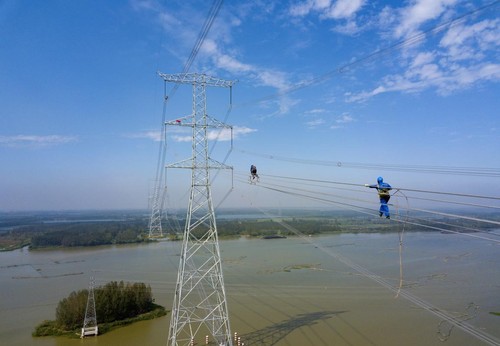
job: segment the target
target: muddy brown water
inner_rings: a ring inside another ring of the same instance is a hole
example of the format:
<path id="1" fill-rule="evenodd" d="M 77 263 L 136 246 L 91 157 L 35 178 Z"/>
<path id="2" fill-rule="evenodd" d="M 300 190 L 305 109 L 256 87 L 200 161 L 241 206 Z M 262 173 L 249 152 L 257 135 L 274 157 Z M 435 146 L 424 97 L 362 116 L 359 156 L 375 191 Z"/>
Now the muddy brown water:
<path id="1" fill-rule="evenodd" d="M 405 234 L 403 250 L 403 291 L 419 300 L 415 303 L 378 282 L 376 278 L 396 289 L 400 284 L 400 269 L 397 234 L 350 234 L 265 240 L 240 238 L 220 242 L 231 327 L 246 345 L 384 345 L 500 345 L 500 317 L 489 313 L 500 310 L 500 246 L 496 243 L 464 236 L 414 232 Z M 155 244 L 55 250 L 31 251 L 26 249 L 0 253 L 0 345 L 27 345 L 46 346 L 99 345 L 114 346 L 167 344 L 170 315 L 150 321 L 143 321 L 102 335 L 81 340 L 62 337 L 32 338 L 31 333 L 37 324 L 47 319 L 54 319 L 57 303 L 71 292 L 87 288 L 90 276 L 95 275 L 97 285 L 114 280 L 150 283 L 157 303 L 171 309 L 179 258 L 180 242 L 160 242 Z M 428 305 L 468 326 L 465 331 L 428 310 Z M 481 334 L 492 338 L 489 343 L 481 339 Z M 204 336 L 199 336 L 198 345 L 204 345 Z M 367 274 L 375 274 L 375 280 Z"/>

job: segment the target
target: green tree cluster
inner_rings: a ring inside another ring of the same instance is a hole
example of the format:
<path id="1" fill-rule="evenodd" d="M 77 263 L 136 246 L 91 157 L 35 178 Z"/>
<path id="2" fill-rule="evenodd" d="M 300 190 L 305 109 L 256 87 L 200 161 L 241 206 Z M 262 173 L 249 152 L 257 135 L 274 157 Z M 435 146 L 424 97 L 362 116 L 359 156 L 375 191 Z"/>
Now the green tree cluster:
<path id="1" fill-rule="evenodd" d="M 99 222 L 77 223 L 59 224 L 61 225 L 46 224 L 27 227 L 27 230 L 31 231 L 32 235 L 31 240 L 31 247 L 34 248 L 65 246 L 64 247 L 105 245 L 116 244 L 135 243 L 144 241 L 143 232 L 146 226 L 143 222 L 126 221 L 128 222 Z"/>
<path id="2" fill-rule="evenodd" d="M 292 218 L 287 219 L 282 220 L 294 230 L 292 231 L 287 228 L 280 222 L 269 219 L 247 220 L 242 221 L 236 220 L 222 221 L 218 223 L 218 233 L 222 236 L 238 235 L 238 234 L 250 236 L 263 236 L 277 234 L 277 233 L 288 236 L 294 235 L 297 231 L 304 234 L 314 234 L 338 232 L 342 231 L 340 223 L 335 219 L 326 219 L 316 218 L 312 219 Z"/>
<path id="3" fill-rule="evenodd" d="M 112 281 L 101 287 L 94 289 L 97 323 L 106 323 L 133 317 L 153 310 L 156 306 L 153 302 L 151 287 L 142 283 L 128 283 Z M 56 309 L 56 323 L 59 328 L 66 330 L 73 330 L 81 327 L 83 323 L 88 296 L 88 290 L 84 289 L 77 292 L 73 291 L 68 297 L 61 300 Z"/>

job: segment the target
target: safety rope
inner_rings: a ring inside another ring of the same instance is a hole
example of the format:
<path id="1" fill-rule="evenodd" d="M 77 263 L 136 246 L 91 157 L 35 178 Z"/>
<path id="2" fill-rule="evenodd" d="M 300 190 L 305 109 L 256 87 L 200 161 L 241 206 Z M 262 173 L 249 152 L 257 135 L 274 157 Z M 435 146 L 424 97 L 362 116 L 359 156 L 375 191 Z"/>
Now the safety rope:
<path id="1" fill-rule="evenodd" d="M 399 246 L 399 286 L 396 293 L 395 298 L 398 298 L 402 288 L 403 284 L 403 238 L 407 221 L 409 216 L 409 202 L 407 197 L 404 193 L 397 189 L 393 195 L 394 196 L 400 194 L 405 198 L 406 202 L 406 211 L 404 220 L 400 229 L 398 232 Z M 396 203 L 395 208 L 399 219 L 401 219 L 399 211 L 400 211 L 399 207 L 398 196 L 396 196 Z"/>
<path id="2" fill-rule="evenodd" d="M 361 275 L 378 283 L 382 286 L 394 292 L 398 295 L 440 318 L 450 324 L 486 343 L 493 346 L 500 346 L 500 340 L 493 336 L 469 324 L 462 318 L 457 318 L 421 299 L 417 297 L 405 290 L 400 290 L 392 285 L 385 279 L 371 272 L 365 268 L 351 261 L 345 257 L 315 242 L 311 237 L 307 236 L 292 226 L 284 222 L 282 218 L 277 218 L 272 215 L 261 208 L 251 203 L 253 207 L 263 214 L 272 219 L 289 231 L 295 234 L 307 242 L 313 245 L 318 249 L 322 251 L 361 274 Z"/>

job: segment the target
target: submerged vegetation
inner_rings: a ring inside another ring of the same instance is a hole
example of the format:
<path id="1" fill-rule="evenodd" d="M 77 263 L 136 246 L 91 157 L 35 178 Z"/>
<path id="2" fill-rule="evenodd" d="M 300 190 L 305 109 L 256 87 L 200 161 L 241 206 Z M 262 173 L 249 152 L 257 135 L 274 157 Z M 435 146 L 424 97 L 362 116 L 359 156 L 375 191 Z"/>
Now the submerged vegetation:
<path id="1" fill-rule="evenodd" d="M 101 287 L 96 288 L 94 292 L 96 313 L 100 334 L 122 325 L 129 324 L 139 320 L 150 319 L 162 316 L 166 314 L 165 310 L 162 306 L 155 304 L 152 295 L 151 287 L 142 283 L 128 283 L 112 281 Z M 87 302 L 89 292 L 85 289 L 77 292 L 73 291 L 68 297 L 61 300 L 56 309 L 56 321 L 45 321 L 38 325 L 33 333 L 33 336 L 75 335 L 79 333 L 84 321 Z"/>

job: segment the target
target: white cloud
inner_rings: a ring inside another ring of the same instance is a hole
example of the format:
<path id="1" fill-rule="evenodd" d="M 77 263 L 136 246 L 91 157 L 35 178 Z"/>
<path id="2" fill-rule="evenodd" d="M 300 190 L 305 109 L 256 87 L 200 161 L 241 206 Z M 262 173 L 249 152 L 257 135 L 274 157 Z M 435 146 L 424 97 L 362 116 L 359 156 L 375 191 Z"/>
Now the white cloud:
<path id="1" fill-rule="evenodd" d="M 208 135 L 208 139 L 211 140 L 226 141 L 230 141 L 231 139 L 231 130 L 227 128 L 222 128 L 224 129 L 218 130 L 209 131 Z M 236 139 L 247 134 L 257 131 L 257 130 L 246 127 L 239 127 L 235 126 L 232 131 L 233 139 Z"/>
<path id="2" fill-rule="evenodd" d="M 416 55 L 410 63 L 404 75 L 404 79 L 416 81 L 420 80 L 425 81 L 430 81 L 437 80 L 443 77 L 443 73 L 437 63 L 435 63 L 435 55 L 430 52 L 421 52 Z M 389 82 L 390 78 L 387 79 Z"/>
<path id="3" fill-rule="evenodd" d="M 339 0 L 335 1 L 325 0 L 306 0 L 290 7 L 289 12 L 290 15 L 296 17 L 302 17 L 314 12 L 318 13 L 320 18 L 337 19 L 347 19 L 353 17 L 363 6 L 366 0 Z"/>
<path id="4" fill-rule="evenodd" d="M 330 129 L 339 129 L 344 128 L 346 124 L 356 121 L 352 116 L 346 113 L 343 114 L 339 116 L 337 116 L 334 122 L 334 125 L 330 126 Z"/>
<path id="5" fill-rule="evenodd" d="M 365 91 L 357 93 L 346 93 L 346 102 L 352 102 L 365 101 L 370 98 L 383 93 L 400 91 L 398 92 L 415 92 L 424 89 L 425 83 L 421 80 L 415 78 L 413 79 L 408 75 L 392 75 L 385 77 L 382 83 L 384 85 L 380 85 L 370 91 Z M 413 72 L 413 74 L 418 74 L 417 72 Z"/>
<path id="6" fill-rule="evenodd" d="M 335 26 L 332 30 L 339 33 L 347 35 L 352 35 L 357 33 L 360 29 L 355 21 L 349 20 L 344 24 Z"/>
<path id="7" fill-rule="evenodd" d="M 126 135 L 124 136 L 128 138 L 139 139 L 149 139 L 154 141 L 157 142 L 161 141 L 161 131 L 147 131 L 143 132 L 135 134 Z"/>
<path id="8" fill-rule="evenodd" d="M 182 127 L 168 127 L 167 140 L 172 140 L 176 142 L 190 142 L 192 139 L 192 133 L 190 128 Z M 231 129 L 223 128 L 219 130 L 214 129 L 210 131 L 208 131 L 207 136 L 209 140 L 227 141 L 231 140 Z M 136 139 L 148 139 L 157 142 L 161 141 L 161 131 L 147 131 L 135 134 L 127 135 L 125 137 Z M 245 127 L 234 126 L 232 131 L 233 139 L 236 139 L 247 134 L 257 131 L 258 130 Z"/>
<path id="9" fill-rule="evenodd" d="M 331 2 L 330 0 L 306 0 L 301 3 L 295 4 L 290 8 L 289 13 L 293 16 L 304 16 L 308 15 L 311 11 L 324 11 L 329 9 Z"/>
<path id="10" fill-rule="evenodd" d="M 306 126 L 312 129 L 322 125 L 326 123 L 325 122 L 323 119 L 319 118 L 314 120 L 306 122 Z"/>
<path id="11" fill-rule="evenodd" d="M 432 62 L 435 58 L 434 54 L 430 52 L 421 52 L 416 55 L 411 64 L 410 63 L 411 68 L 415 68 Z"/>
<path id="12" fill-rule="evenodd" d="M 187 135 L 183 136 L 177 135 L 173 135 L 171 138 L 176 142 L 191 142 L 192 138 L 192 135 Z"/>
<path id="13" fill-rule="evenodd" d="M 332 4 L 332 5 L 325 14 L 327 18 L 342 19 L 351 18 L 355 13 L 361 9 L 364 4 L 365 0 L 338 0 Z"/>
<path id="14" fill-rule="evenodd" d="M 355 93 L 347 92 L 345 95 L 347 103 L 348 102 L 353 102 L 364 101 L 372 97 L 377 95 L 389 91 L 383 86 L 379 86 L 377 87 L 371 91 L 365 91 L 357 93 Z"/>
<path id="15" fill-rule="evenodd" d="M 274 87 L 280 91 L 285 91 L 289 86 L 285 73 L 278 71 L 269 70 L 265 70 L 255 71 L 258 79 L 262 85 Z"/>
<path id="16" fill-rule="evenodd" d="M 402 75 L 393 75 L 385 77 L 382 83 L 371 91 L 366 91 L 358 93 L 346 93 L 346 100 L 349 102 L 364 101 L 379 94 L 389 92 L 417 92 L 429 88 L 436 88 L 438 93 L 444 95 L 449 94 L 455 91 L 468 88 L 477 83 L 483 81 L 500 81 L 500 64 L 488 63 L 484 63 L 472 66 L 458 66 L 453 70 L 445 71 L 435 64 L 431 64 L 423 65 L 420 69 L 409 71 Z"/>
<path id="17" fill-rule="evenodd" d="M 500 19 L 493 20 L 483 20 L 476 23 L 469 23 L 465 20 L 455 23 L 442 32 L 442 37 L 438 39 L 440 44 L 431 51 L 415 50 L 405 52 L 404 59 L 399 59 L 401 72 L 387 75 L 371 90 L 345 94 L 347 101 L 363 101 L 381 93 L 392 92 L 419 92 L 433 87 L 438 94 L 445 95 L 460 90 L 467 89 L 478 83 L 486 81 L 500 82 L 498 59 L 498 49 L 500 45 Z M 424 22 L 438 17 L 456 1 L 438 1 L 418 0 L 406 9 L 404 18 L 395 33 L 411 32 Z M 471 21 L 475 18 L 466 18 Z"/>
<path id="18" fill-rule="evenodd" d="M 224 69 L 233 73 L 239 73 L 248 72 L 253 70 L 253 67 L 251 65 L 245 64 L 239 61 L 234 58 L 224 54 L 221 54 L 217 59 L 217 64 L 219 67 Z"/>
<path id="19" fill-rule="evenodd" d="M 204 54 L 212 61 L 216 68 L 228 71 L 234 74 L 239 74 L 255 80 L 257 84 L 277 89 L 278 94 L 286 92 L 290 87 L 290 83 L 287 74 L 281 71 L 271 69 L 245 63 L 239 60 L 236 56 L 232 56 L 225 54 L 215 39 L 206 39 L 200 51 Z M 291 107 L 296 103 L 285 96 L 280 96 L 277 102 L 278 106 L 278 110 L 277 114 L 284 114 L 288 113 Z"/>
<path id="20" fill-rule="evenodd" d="M 0 145 L 11 147 L 23 147 L 27 146 L 40 147 L 56 145 L 60 144 L 64 144 L 77 141 L 79 139 L 75 136 L 49 135 L 44 136 L 32 135 L 17 135 L 13 136 L 0 136 Z"/>
<path id="21" fill-rule="evenodd" d="M 349 123 L 354 121 L 354 118 L 351 116 L 347 114 L 340 115 L 342 116 L 337 117 L 336 122 L 338 124 L 342 124 Z"/>
<path id="22" fill-rule="evenodd" d="M 131 0 L 130 3 L 132 7 L 136 10 L 155 10 L 155 11 L 159 10 L 158 2 L 154 0 Z"/>
<path id="23" fill-rule="evenodd" d="M 235 138 L 239 138 L 240 136 L 255 132 L 257 131 L 257 129 L 247 128 L 249 127 L 244 127 L 234 126 L 233 129 L 233 136 L 234 134 Z"/>
<path id="24" fill-rule="evenodd" d="M 454 61 L 470 59 L 482 59 L 484 51 L 496 49 L 500 44 L 500 19 L 494 20 L 486 20 L 470 25 L 458 24 L 451 27 L 442 38 L 439 45 L 446 50 L 447 58 Z"/>
<path id="25" fill-rule="evenodd" d="M 317 114 L 324 113 L 328 110 L 322 109 L 314 109 L 310 110 L 304 113 L 309 114 Z"/>
<path id="26" fill-rule="evenodd" d="M 198 52 L 196 63 L 204 66 L 203 70 L 223 70 L 235 75 L 239 78 L 253 81 L 254 84 L 273 88 L 277 90 L 277 94 L 272 103 L 277 105 L 277 111 L 271 115 L 287 114 L 297 101 L 289 98 L 285 95 L 293 84 L 290 80 L 290 76 L 282 71 L 253 64 L 246 63 L 239 57 L 239 53 L 236 49 L 230 50 L 231 34 L 231 29 L 242 24 L 242 20 L 231 14 L 228 20 L 219 20 L 215 21 L 208 37 L 206 37 Z M 166 33 L 178 39 L 179 44 L 171 49 L 171 53 L 179 57 L 180 61 L 186 60 L 186 56 L 182 56 L 178 53 L 185 50 L 196 40 L 200 17 L 188 4 L 185 9 L 197 20 L 190 20 L 188 25 L 182 23 L 176 18 L 172 16 L 154 0 L 133 0 L 134 8 L 138 10 L 148 11 L 154 14 Z M 303 8 L 297 7 L 298 12 L 307 11 L 309 7 L 315 10 L 330 8 L 330 0 L 312 0 L 305 3 Z M 238 9 L 246 12 L 244 5 Z M 240 13 L 241 18 L 245 18 L 245 13 Z M 264 2 L 255 6 L 265 6 Z M 210 62 L 214 67 L 208 67 Z"/>
<path id="27" fill-rule="evenodd" d="M 304 17 L 310 14 L 317 14 L 319 19 L 338 20 L 346 21 L 335 25 L 332 29 L 332 31 L 347 35 L 352 35 L 360 31 L 360 29 L 355 19 L 357 12 L 361 10 L 365 3 L 365 0 L 340 0 L 334 1 L 326 0 L 322 1 L 318 0 L 308 0 L 294 5 L 289 8 L 288 14 L 293 17 Z"/>
<path id="28" fill-rule="evenodd" d="M 218 49 L 217 44 L 214 40 L 206 38 L 200 48 L 200 51 L 205 54 L 207 55 L 218 54 Z"/>
<path id="29" fill-rule="evenodd" d="M 207 136 L 208 140 L 213 141 L 231 141 L 231 130 L 228 128 L 222 128 L 218 130 L 214 129 L 210 131 L 208 131 Z M 243 136 L 257 131 L 256 129 L 252 129 L 247 127 L 242 127 L 234 126 L 232 131 L 233 141 Z M 176 142 L 192 142 L 192 133 L 184 135 L 174 135 L 170 137 Z"/>
<path id="30" fill-rule="evenodd" d="M 445 79 L 440 87 L 440 92 L 444 94 L 458 90 L 470 87 L 479 81 L 500 81 L 500 64 L 486 63 L 469 68 L 462 67 L 452 72 L 452 74 Z"/>
<path id="31" fill-rule="evenodd" d="M 395 30 L 395 36 L 399 38 L 411 36 L 419 29 L 420 25 L 428 21 L 439 17 L 450 7 L 455 4 L 458 0 L 415 0 L 407 7 L 402 9 L 400 13 L 401 21 Z"/>

